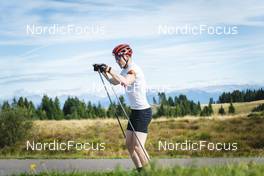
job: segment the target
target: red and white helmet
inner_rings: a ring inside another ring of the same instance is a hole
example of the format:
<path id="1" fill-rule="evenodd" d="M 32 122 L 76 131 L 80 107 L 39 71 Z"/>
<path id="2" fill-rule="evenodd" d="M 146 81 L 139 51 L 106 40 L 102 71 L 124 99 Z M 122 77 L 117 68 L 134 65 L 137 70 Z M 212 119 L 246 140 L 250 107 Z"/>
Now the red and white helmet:
<path id="1" fill-rule="evenodd" d="M 133 52 L 131 48 L 128 44 L 120 44 L 114 48 L 112 52 L 114 56 L 120 56 L 127 55 L 131 57 Z"/>

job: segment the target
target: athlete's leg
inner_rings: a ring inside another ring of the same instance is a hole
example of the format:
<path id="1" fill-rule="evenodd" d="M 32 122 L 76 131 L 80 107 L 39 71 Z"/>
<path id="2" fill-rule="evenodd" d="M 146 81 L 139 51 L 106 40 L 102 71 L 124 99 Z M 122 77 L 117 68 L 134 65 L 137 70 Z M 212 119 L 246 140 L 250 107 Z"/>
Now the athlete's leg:
<path id="1" fill-rule="evenodd" d="M 133 138 L 133 131 L 127 130 L 126 133 L 126 145 L 127 147 L 133 162 L 134 162 L 135 166 L 138 168 L 142 167 L 141 160 L 140 160 L 138 155 L 136 151 L 135 150 L 136 142 Z"/>
<path id="2" fill-rule="evenodd" d="M 145 148 L 145 144 L 147 137 L 147 133 L 141 132 L 137 132 L 136 130 L 136 134 L 139 140 L 139 142 L 137 139 L 135 135 L 133 135 L 133 140 L 135 145 L 134 147 L 138 157 L 139 157 L 140 161 L 142 165 L 143 166 L 147 164 L 148 164 L 149 160 L 148 161 L 149 156 Z M 139 143 L 140 140 L 141 146 Z M 143 150 L 142 148 L 143 146 Z"/>

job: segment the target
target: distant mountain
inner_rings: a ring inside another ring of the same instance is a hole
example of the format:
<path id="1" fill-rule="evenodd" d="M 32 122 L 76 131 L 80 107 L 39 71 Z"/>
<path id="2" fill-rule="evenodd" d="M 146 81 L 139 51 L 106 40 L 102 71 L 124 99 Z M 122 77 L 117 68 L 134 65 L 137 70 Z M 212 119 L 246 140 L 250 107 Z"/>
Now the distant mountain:
<path id="1" fill-rule="evenodd" d="M 201 89 L 207 92 L 228 92 L 236 90 L 240 90 L 240 91 L 248 89 L 255 90 L 253 89 L 257 90 L 256 89 L 264 88 L 264 85 L 250 84 L 245 84 L 241 85 L 237 84 L 233 84 L 229 85 L 225 85 L 211 86 L 205 87 Z"/>
<path id="2" fill-rule="evenodd" d="M 66 94 L 56 96 L 60 99 L 61 106 L 61 108 L 68 97 L 77 97 L 81 100 L 82 100 L 87 103 L 88 101 L 92 101 L 90 102 L 97 104 L 100 102 L 102 106 L 106 107 L 107 106 L 109 105 L 109 101 L 107 97 L 95 95 L 94 94 L 90 94 L 86 93 L 87 94 L 73 95 L 66 95 Z M 13 98 L 19 99 L 20 96 L 25 97 L 29 100 L 30 100 L 37 106 L 39 106 L 41 102 L 42 98 L 45 95 L 43 94 L 38 94 L 34 93 L 30 94 L 29 92 L 20 92 L 20 94 L 16 94 L 14 97 L 10 97 L 7 99 L 0 99 L 0 104 L 5 100 L 9 100 L 7 101 L 12 102 Z M 47 94 L 49 97 L 54 98 L 56 97 L 54 96 L 50 96 L 52 95 Z"/>
<path id="3" fill-rule="evenodd" d="M 167 92 L 166 93 L 167 98 L 169 96 L 173 97 L 178 96 L 181 94 L 186 95 L 189 100 L 193 100 L 195 102 L 201 101 L 199 102 L 203 104 L 205 103 L 208 103 L 210 98 L 212 98 L 216 101 L 217 101 L 219 96 L 222 92 L 208 92 L 203 90 L 197 89 L 187 89 L 183 90 L 178 90 Z M 152 105 L 153 103 L 153 98 L 154 96 L 157 102 L 158 100 L 158 98 L 157 93 L 152 92 L 147 94 L 148 98 L 148 100 Z"/>
<path id="4" fill-rule="evenodd" d="M 257 89 L 264 88 L 264 86 L 260 85 L 251 85 L 247 84 L 241 85 L 237 85 L 233 84 L 235 85 L 225 85 L 211 86 L 199 88 L 186 89 L 178 90 L 173 90 L 165 92 L 167 96 L 172 96 L 172 97 L 181 95 L 182 94 L 187 95 L 188 99 L 192 100 L 196 102 L 200 101 L 200 103 L 205 104 L 203 103 L 208 103 L 210 98 L 213 98 L 216 102 L 218 99 L 219 95 L 223 93 L 224 92 L 230 92 L 236 90 Z M 83 93 L 78 95 L 71 95 L 63 94 L 58 96 L 59 100 L 60 98 L 61 105 L 63 105 L 65 101 L 69 96 L 72 97 L 76 96 L 80 99 L 86 102 L 91 101 L 91 102 L 96 104 L 100 102 L 103 107 L 107 107 L 109 105 L 109 101 L 107 96 L 105 92 L 102 92 L 100 95 L 96 94 L 87 93 Z M 21 96 L 25 97 L 33 102 L 37 107 L 40 103 L 43 96 L 43 94 L 40 94 L 32 93 L 22 90 L 18 90 L 20 91 L 15 92 L 15 97 L 17 98 Z M 154 96 L 158 102 L 158 100 L 157 91 L 152 91 L 147 93 L 147 97 L 150 103 L 153 104 L 153 98 Z M 9 97 L 7 101 L 12 101 L 13 97 Z M 112 96 L 113 101 L 115 101 L 116 100 L 114 96 Z M 0 104 L 3 100 L 4 99 L 0 99 Z M 118 97 L 122 94 L 118 93 Z M 50 97 L 54 97 L 56 96 L 52 96 Z M 50 96 L 49 93 L 48 96 Z"/>

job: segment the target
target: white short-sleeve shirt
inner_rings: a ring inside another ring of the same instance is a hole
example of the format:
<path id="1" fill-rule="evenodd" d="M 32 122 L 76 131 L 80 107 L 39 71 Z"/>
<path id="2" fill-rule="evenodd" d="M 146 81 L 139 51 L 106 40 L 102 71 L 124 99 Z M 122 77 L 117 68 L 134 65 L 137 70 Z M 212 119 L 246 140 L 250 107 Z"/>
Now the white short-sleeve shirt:
<path id="1" fill-rule="evenodd" d="M 128 85 L 125 89 L 126 96 L 129 102 L 131 109 L 139 110 L 149 108 L 150 106 L 147 100 L 146 93 L 146 84 L 144 75 L 142 69 L 134 63 L 130 63 L 127 68 L 123 69 L 122 70 L 120 74 L 123 76 L 127 76 L 127 73 L 131 70 L 132 70 L 136 73 L 136 77 L 134 82 L 130 85 Z"/>

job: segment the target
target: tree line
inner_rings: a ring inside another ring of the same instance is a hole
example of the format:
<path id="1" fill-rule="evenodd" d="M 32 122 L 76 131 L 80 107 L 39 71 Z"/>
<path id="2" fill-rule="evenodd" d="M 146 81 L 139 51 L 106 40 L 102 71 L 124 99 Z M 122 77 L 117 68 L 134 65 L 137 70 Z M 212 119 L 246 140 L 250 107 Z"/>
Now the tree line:
<path id="1" fill-rule="evenodd" d="M 157 107 L 157 113 L 153 116 L 156 117 L 166 116 L 169 117 L 180 117 L 188 115 L 197 116 L 209 116 L 215 113 L 213 109 L 212 104 L 216 104 L 212 97 L 210 99 L 208 105 L 203 106 L 203 108 L 201 108 L 200 102 L 196 103 L 190 100 L 189 101 L 185 95 L 183 95 L 175 96 L 174 98 L 169 96 L 167 98 L 165 93 L 158 93 L 158 98 L 159 100 L 157 104 L 157 99 L 153 98 L 154 105 L 155 104 L 161 105 Z M 228 114 L 234 114 L 236 110 L 235 109 L 232 102 L 231 101 L 229 106 L 228 106 Z M 219 115 L 223 115 L 227 114 L 227 112 L 225 112 L 225 110 L 221 104 L 221 106 L 218 110 Z"/>
<path id="2" fill-rule="evenodd" d="M 213 112 L 212 103 L 213 105 L 213 99 L 211 98 L 208 105 L 201 108 L 200 102 L 196 103 L 194 101 L 188 100 L 186 96 L 181 94 L 181 95 L 173 97 L 169 96 L 170 97 L 166 97 L 166 95 L 163 91 L 163 93 L 158 93 L 158 97 L 160 106 L 157 107 L 157 113 L 153 116 L 156 117 L 166 116 L 173 117 L 181 117 L 186 115 L 201 116 L 209 116 L 214 113 Z M 152 102 L 157 103 L 157 101 L 154 97 Z"/>
<path id="3" fill-rule="evenodd" d="M 51 98 L 46 95 L 44 95 L 41 100 L 40 105 L 36 107 L 33 102 L 23 97 L 17 98 L 19 99 L 14 98 L 11 103 L 4 101 L 1 106 L 1 111 L 10 110 L 22 110 L 26 113 L 28 118 L 35 119 L 46 120 L 77 119 L 109 118 L 115 117 L 116 115 L 120 117 L 124 117 L 124 112 L 123 114 L 122 108 L 119 104 L 115 102 L 111 104 L 106 108 L 102 107 L 101 103 L 93 104 L 89 101 L 86 103 L 82 100 L 76 97 L 68 97 L 62 107 L 58 97 Z M 181 95 L 173 97 L 166 97 L 165 93 L 158 93 L 160 106 L 157 107 L 157 111 L 154 115 L 154 117 L 168 116 L 171 117 L 173 116 L 176 117 L 188 115 L 198 116 L 196 115 L 205 116 L 210 116 L 213 112 L 212 103 L 213 105 L 213 100 L 211 99 L 208 105 L 201 108 L 200 102 L 196 103 L 187 99 L 186 95 Z M 131 110 L 126 104 L 123 96 L 120 96 L 119 99 L 124 108 L 129 115 Z M 158 103 L 155 99 L 153 103 Z"/>
<path id="4" fill-rule="evenodd" d="M 27 98 L 21 97 L 17 99 L 13 98 L 12 102 L 4 101 L 0 107 L 1 111 L 5 110 L 14 109 L 21 109 L 26 110 L 27 116 L 33 119 L 42 119 L 40 120 L 49 119 L 59 120 L 62 119 L 81 119 L 104 118 L 111 118 L 116 116 L 124 117 L 121 106 L 117 103 L 110 104 L 107 108 L 102 107 L 101 103 L 96 104 L 92 104 L 89 100 L 87 103 L 80 99 L 76 97 L 68 97 L 62 107 L 58 97 L 51 98 L 46 95 L 44 95 L 39 106 L 35 106 L 32 101 L 28 100 Z M 158 102 L 153 96 L 153 103 L 157 105 L 155 110 L 154 117 L 168 116 L 169 117 L 180 117 L 188 115 L 197 116 L 211 116 L 214 112 L 212 106 L 215 102 L 211 97 L 208 104 L 202 107 L 201 106 L 199 100 L 197 103 L 188 99 L 185 95 L 181 95 L 173 97 L 169 96 L 167 98 L 166 93 L 162 92 L 158 94 Z M 219 97 L 217 103 L 230 103 L 228 109 L 228 113 L 231 114 L 235 113 L 235 107 L 233 106 L 233 102 L 246 102 L 259 100 L 264 99 L 264 91 L 262 88 L 257 90 L 250 90 L 242 91 L 236 90 L 232 92 L 223 92 Z M 126 104 L 123 96 L 120 96 L 119 99 L 129 116 L 130 113 L 130 108 Z M 227 114 L 222 106 L 218 109 L 218 113 L 222 115 Z"/>
<path id="5" fill-rule="evenodd" d="M 120 105 L 115 103 L 110 104 L 108 108 L 104 108 L 100 103 L 96 104 L 93 104 L 89 101 L 86 103 L 82 100 L 76 97 L 68 97 L 61 108 L 60 98 L 56 97 L 53 99 L 45 95 L 44 95 L 39 106 L 37 108 L 33 103 L 33 102 L 23 97 L 17 98 L 19 99 L 13 98 L 12 102 L 4 101 L 1 106 L 1 111 L 18 110 L 25 111 L 28 118 L 35 119 L 45 120 L 46 119 L 50 120 L 73 119 L 81 119 L 104 118 L 112 118 L 116 115 L 120 117 L 124 117 L 124 114 L 122 113 L 122 109 Z M 120 95 L 119 99 L 126 111 L 130 114 L 130 109 L 125 103 L 124 97 Z"/>
<path id="6" fill-rule="evenodd" d="M 219 97 L 218 103 L 222 103 L 239 102 L 248 102 L 252 101 L 263 100 L 264 98 L 264 90 L 261 88 L 257 90 L 250 90 L 248 89 L 244 91 L 236 90 L 232 92 L 223 92 Z"/>

